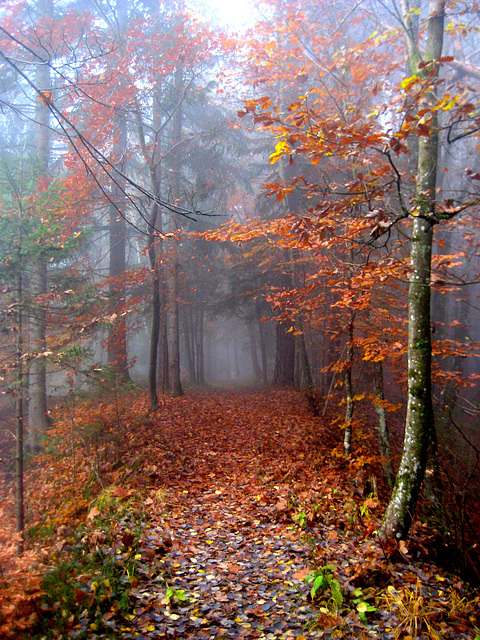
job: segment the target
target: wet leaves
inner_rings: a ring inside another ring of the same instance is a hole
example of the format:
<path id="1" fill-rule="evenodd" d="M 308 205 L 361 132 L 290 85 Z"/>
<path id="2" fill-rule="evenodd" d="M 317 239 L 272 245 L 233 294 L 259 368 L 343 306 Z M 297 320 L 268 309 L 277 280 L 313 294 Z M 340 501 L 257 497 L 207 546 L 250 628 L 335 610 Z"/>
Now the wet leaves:
<path id="1" fill-rule="evenodd" d="M 152 615 L 162 616 L 162 623 L 157 616 L 155 633 L 165 633 L 165 638 L 173 627 L 181 637 L 196 637 L 199 630 L 209 634 L 204 637 L 266 637 L 290 631 L 290 638 L 300 634 L 307 619 L 314 615 L 314 608 L 305 601 L 308 588 L 302 578 L 308 564 L 309 546 L 294 540 L 285 525 L 259 517 L 258 500 L 254 494 L 248 497 L 229 487 L 221 487 L 198 496 L 188 510 L 179 510 L 167 518 L 173 540 L 177 542 L 162 562 L 165 575 L 169 575 L 168 584 L 170 589 L 181 592 L 189 602 L 187 607 L 164 601 L 165 584 L 161 582 L 149 594 L 150 603 L 158 604 L 143 611 L 137 624 L 144 629 Z M 144 601 L 145 591 L 132 594 Z M 221 501 L 215 500 L 221 494 Z"/>
<path id="2" fill-rule="evenodd" d="M 416 607 L 422 597 L 421 623 L 437 624 L 443 638 L 469 638 L 474 627 L 474 606 L 461 590 L 428 562 L 428 540 L 422 526 L 417 526 L 407 546 L 381 549 L 370 534 L 378 526 L 382 504 L 358 490 L 357 475 L 365 469 L 374 474 L 376 462 L 369 439 L 349 460 L 336 450 L 335 430 L 312 417 L 302 397 L 294 392 L 266 392 L 200 395 L 166 400 L 157 414 L 148 414 L 146 400 L 131 397 L 119 398 L 96 446 L 97 470 L 107 488 L 99 493 L 87 455 L 82 459 L 77 448 L 75 460 L 76 483 L 69 484 L 71 422 L 57 419 L 55 435 L 60 443 L 46 466 L 41 464 L 29 478 L 31 514 L 38 513 L 45 524 L 61 520 L 54 549 L 64 557 L 72 551 L 72 532 L 83 519 L 82 548 L 99 562 L 87 569 L 71 567 L 73 603 L 62 620 L 70 638 L 198 638 L 257 638 L 265 640 L 301 638 L 393 638 L 395 629 L 409 630 L 402 607 Z M 312 583 L 305 580 L 314 570 L 322 574 L 322 566 L 329 575 L 312 596 Z M 432 599 L 442 603 L 430 616 L 426 602 Z M 84 415 L 94 422 L 100 419 L 91 405 Z M 389 603 L 382 598 L 389 586 L 394 588 Z M 68 510 L 60 501 L 64 484 L 63 499 L 72 501 Z M 86 488 L 95 495 L 88 501 L 83 497 Z M 54 601 L 48 615 L 58 614 Z M 112 567 L 112 577 L 105 575 L 106 567 Z"/>

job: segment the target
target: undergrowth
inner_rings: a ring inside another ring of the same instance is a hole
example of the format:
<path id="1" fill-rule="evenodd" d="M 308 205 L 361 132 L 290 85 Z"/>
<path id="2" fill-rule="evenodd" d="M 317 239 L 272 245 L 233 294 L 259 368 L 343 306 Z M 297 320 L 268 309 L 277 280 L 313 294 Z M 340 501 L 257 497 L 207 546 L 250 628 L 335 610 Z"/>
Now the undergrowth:
<path id="1" fill-rule="evenodd" d="M 143 535 L 146 525 L 144 504 L 118 487 L 114 487 L 105 491 L 93 502 L 85 523 L 57 545 L 57 549 L 49 556 L 54 566 L 44 574 L 42 583 L 44 594 L 42 604 L 43 615 L 34 628 L 32 637 L 45 638 L 73 637 L 82 640 L 102 632 L 103 637 L 118 637 L 117 627 L 122 621 L 127 620 L 131 606 L 129 595 L 131 589 L 145 572 L 142 556 Z"/>

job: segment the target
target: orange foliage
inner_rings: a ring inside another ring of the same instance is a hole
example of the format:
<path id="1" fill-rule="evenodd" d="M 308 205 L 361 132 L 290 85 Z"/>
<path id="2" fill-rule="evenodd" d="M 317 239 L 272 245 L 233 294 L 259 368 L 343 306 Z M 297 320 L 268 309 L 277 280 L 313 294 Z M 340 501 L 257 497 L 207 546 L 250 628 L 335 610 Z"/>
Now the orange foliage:
<path id="1" fill-rule="evenodd" d="M 38 612 L 39 602 L 43 593 L 41 587 L 41 567 L 37 551 L 31 550 L 24 552 L 22 556 L 17 556 L 17 537 L 9 525 L 12 521 L 12 502 L 4 502 L 0 507 L 0 638 L 9 639 L 16 639 L 33 627 L 38 618 Z"/>

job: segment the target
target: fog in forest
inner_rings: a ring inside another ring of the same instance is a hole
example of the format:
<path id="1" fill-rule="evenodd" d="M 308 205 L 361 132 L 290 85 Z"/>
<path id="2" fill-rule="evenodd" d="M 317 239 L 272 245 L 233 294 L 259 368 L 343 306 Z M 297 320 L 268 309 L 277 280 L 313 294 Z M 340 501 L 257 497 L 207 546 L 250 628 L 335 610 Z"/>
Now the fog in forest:
<path id="1" fill-rule="evenodd" d="M 63 393 L 66 385 L 84 386 L 93 372 L 109 366 L 136 383 L 153 385 L 152 366 L 158 389 L 175 394 L 184 386 L 285 383 L 324 391 L 349 368 L 360 390 L 369 387 L 368 361 L 382 361 L 393 395 L 401 399 L 405 361 L 408 264 L 408 209 L 415 201 L 415 159 L 421 134 L 431 135 L 416 106 L 422 99 L 419 76 L 405 71 L 405 52 L 390 7 L 373 1 L 363 8 L 336 4 L 272 2 L 249 3 L 119 2 L 112 4 L 39 0 L 26 9 L 13 2 L 2 7 L 2 237 L 4 361 L 11 359 L 18 288 L 23 296 L 22 340 L 28 384 L 47 386 L 48 394 Z M 431 323 L 440 402 L 477 402 L 474 378 L 478 371 L 478 264 L 475 225 L 478 188 L 477 135 L 474 107 L 478 82 L 476 34 L 465 29 L 460 17 L 455 37 L 445 36 L 436 111 L 440 124 L 438 160 L 436 166 L 439 224 L 435 226 Z M 378 299 L 386 302 L 380 316 L 367 308 L 378 309 Z M 347 362 L 349 335 L 355 355 Z M 357 228 L 347 232 L 349 217 Z"/>
<path id="2" fill-rule="evenodd" d="M 122 383 L 147 394 L 154 413 L 162 397 L 236 388 L 293 388 L 308 399 L 316 416 L 332 410 L 344 440 L 345 455 L 350 455 L 352 425 L 362 410 L 387 439 L 389 429 L 399 459 L 404 429 L 412 429 L 422 442 L 421 469 L 437 443 L 449 465 L 452 486 L 463 486 L 478 474 L 480 317 L 479 206 L 480 201 L 479 106 L 480 58 L 477 4 L 438 8 L 436 23 L 427 4 L 390 1 L 265 0 L 236 4 L 164 0 L 36 0 L 27 4 L 13 0 L 0 4 L 0 222 L 2 409 L 6 415 L 22 415 L 30 450 L 40 447 L 50 426 L 50 406 L 61 396 Z"/>

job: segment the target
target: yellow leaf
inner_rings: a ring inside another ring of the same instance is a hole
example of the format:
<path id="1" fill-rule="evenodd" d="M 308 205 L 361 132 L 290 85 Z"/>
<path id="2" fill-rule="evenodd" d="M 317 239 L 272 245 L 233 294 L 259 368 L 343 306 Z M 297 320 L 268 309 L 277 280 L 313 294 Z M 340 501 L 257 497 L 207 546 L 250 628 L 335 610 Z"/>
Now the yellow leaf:
<path id="1" fill-rule="evenodd" d="M 278 142 L 275 148 L 275 152 L 270 155 L 269 158 L 270 163 L 273 164 L 279 160 L 284 154 L 290 151 L 290 147 L 286 141 L 283 140 Z"/>
<path id="2" fill-rule="evenodd" d="M 420 79 L 415 75 L 408 78 L 406 78 L 401 82 L 401 86 L 406 92 L 410 90 L 412 86 L 414 86 Z"/>

